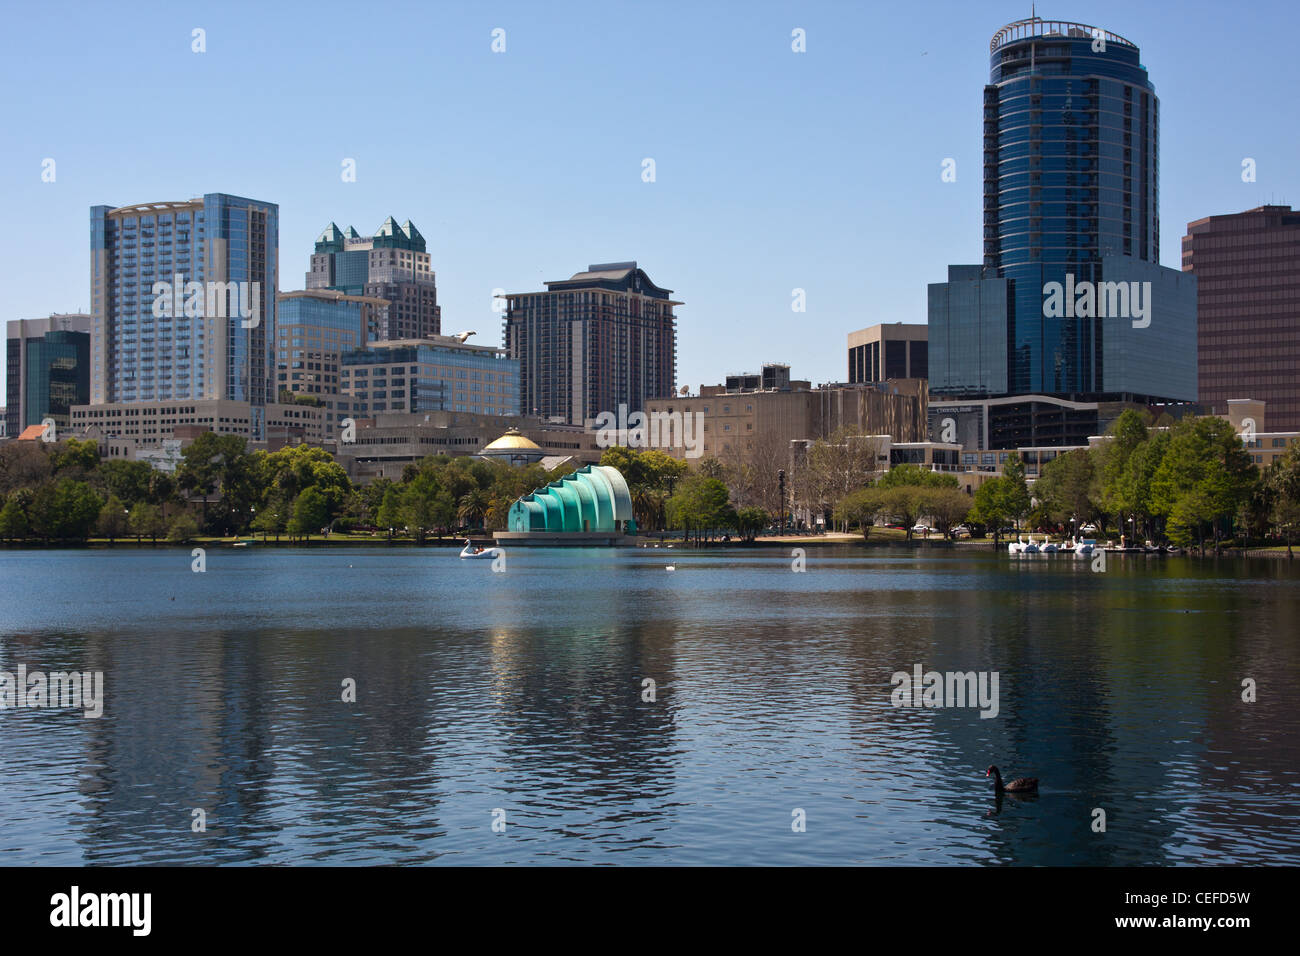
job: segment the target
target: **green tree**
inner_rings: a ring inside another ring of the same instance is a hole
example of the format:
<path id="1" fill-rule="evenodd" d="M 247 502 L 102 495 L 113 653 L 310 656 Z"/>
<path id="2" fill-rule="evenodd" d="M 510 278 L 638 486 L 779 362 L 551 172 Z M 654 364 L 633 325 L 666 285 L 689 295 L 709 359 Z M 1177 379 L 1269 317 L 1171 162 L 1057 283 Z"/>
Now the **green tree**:
<path id="1" fill-rule="evenodd" d="M 681 529 L 689 535 L 693 533 L 697 543 L 705 539 L 716 529 L 735 526 L 735 513 L 729 502 L 729 492 L 722 480 L 698 474 L 685 478 L 667 503 L 667 517 L 671 527 Z"/>
<path id="2" fill-rule="evenodd" d="M 743 540 L 752 542 L 760 531 L 768 524 L 771 519 L 767 512 L 760 508 L 754 507 L 748 507 L 736 510 L 735 524 L 736 530 Z"/>
<path id="3" fill-rule="evenodd" d="M 884 490 L 874 485 L 854 491 L 845 496 L 837 503 L 834 513 L 835 520 L 846 527 L 856 525 L 860 530 L 864 538 L 867 539 L 878 515 L 882 509 Z"/>
<path id="4" fill-rule="evenodd" d="M 63 478 L 42 485 L 36 492 L 29 512 L 32 530 L 43 539 L 83 540 L 87 538 L 99 515 L 104 502 L 86 482 L 69 478 Z"/>
<path id="5" fill-rule="evenodd" d="M 344 469 L 322 448 L 307 445 L 285 446 L 273 453 L 258 457 L 256 461 L 256 477 L 265 504 L 272 497 L 293 502 L 307 487 L 316 487 L 327 502 L 327 512 L 330 517 L 339 512 L 352 489 L 351 484 Z"/>
<path id="6" fill-rule="evenodd" d="M 70 477 L 83 477 L 94 471 L 99 462 L 98 445 L 94 440 L 81 440 L 69 438 L 54 445 L 50 455 L 52 465 L 56 474 L 68 472 Z"/>
<path id="7" fill-rule="evenodd" d="M 30 526 L 24 494 L 30 499 L 30 492 L 16 491 L 9 496 L 0 512 L 0 538 L 7 540 L 18 540 L 27 537 L 30 531 Z"/>
<path id="8" fill-rule="evenodd" d="M 167 526 L 167 541 L 172 543 L 181 544 L 189 542 L 199 534 L 198 522 L 187 512 L 182 512 L 171 519 Z"/>
<path id="9" fill-rule="evenodd" d="M 444 488 L 436 475 L 431 471 L 422 471 L 409 485 L 403 494 L 401 513 L 405 523 L 415 537 L 416 544 L 424 544 L 428 531 L 449 528 L 455 516 L 455 503 L 450 492 Z"/>
<path id="10" fill-rule="evenodd" d="M 924 508 L 928 489 L 925 485 L 915 484 L 899 484 L 880 488 L 880 513 L 904 529 L 906 539 L 910 541 L 916 524 Z"/>
<path id="11" fill-rule="evenodd" d="M 1028 489 L 1024 464 L 1017 452 L 1012 452 L 1002 466 L 1003 491 L 1003 505 L 1006 516 L 1017 523 L 1029 513 L 1031 505 L 1031 497 Z"/>
<path id="12" fill-rule="evenodd" d="M 271 496 L 256 513 L 250 525 L 250 530 L 268 535 L 275 534 L 278 541 L 278 536 L 286 531 L 290 515 L 292 514 L 292 505 L 280 495 Z"/>
<path id="13" fill-rule="evenodd" d="M 974 496 L 974 505 L 969 515 L 970 520 L 980 523 L 993 530 L 995 550 L 999 545 L 1001 529 L 1013 516 L 1009 502 L 1014 493 L 1011 483 L 1004 476 L 985 480 L 976 490 Z"/>
<path id="14" fill-rule="evenodd" d="M 136 534 L 138 538 L 148 536 L 155 545 L 159 536 L 165 534 L 167 529 L 166 521 L 158 507 L 148 502 L 139 502 L 132 508 L 128 521 L 128 525 L 131 533 Z"/>
<path id="15" fill-rule="evenodd" d="M 935 528 L 946 538 L 950 537 L 953 528 L 965 520 L 973 507 L 973 499 L 959 488 L 937 487 L 925 489 L 922 498 L 922 514 L 931 518 Z"/>
<path id="16" fill-rule="evenodd" d="M 219 435 L 205 430 L 182 453 L 183 459 L 177 470 L 176 480 L 179 489 L 203 501 L 203 528 L 212 533 L 236 533 L 245 528 L 254 516 L 253 508 L 261 497 L 258 476 L 260 465 L 259 456 L 248 453 L 246 439 L 237 435 Z"/>
<path id="17" fill-rule="evenodd" d="M 96 523 L 96 529 L 100 535 L 107 538 L 111 544 L 116 538 L 122 537 L 127 533 L 128 525 L 126 510 L 122 501 L 115 495 L 111 494 L 100 510 Z"/>
<path id="18" fill-rule="evenodd" d="M 1293 443 L 1285 456 L 1274 461 L 1267 474 L 1265 480 L 1271 502 L 1269 517 L 1276 531 L 1286 542 L 1288 559 L 1293 558 L 1293 541 L 1300 524 L 1300 443 Z"/>
<path id="19" fill-rule="evenodd" d="M 1096 477 L 1093 457 L 1089 449 L 1076 449 L 1060 455 L 1044 464 L 1034 487 L 1034 495 L 1038 500 L 1041 512 L 1050 524 L 1069 524 L 1075 517 L 1083 524 L 1093 518 L 1097 510 L 1093 497 Z"/>
<path id="20" fill-rule="evenodd" d="M 294 502 L 292 513 L 287 530 L 291 535 L 306 536 L 320 531 L 329 521 L 329 503 L 323 491 L 314 485 L 309 485 L 300 492 Z"/>
<path id="21" fill-rule="evenodd" d="M 904 528 L 907 540 L 911 540 L 913 529 L 919 518 L 931 513 L 931 508 L 937 504 L 950 509 L 956 499 L 941 498 L 939 492 L 959 490 L 959 482 L 955 476 L 922 468 L 915 464 L 901 464 L 891 468 L 880 477 L 876 484 L 881 493 L 879 512 L 890 517 Z"/>
<path id="22" fill-rule="evenodd" d="M 107 497 L 115 497 L 128 506 L 132 505 L 148 496 L 152 469 L 146 462 L 121 459 L 108 459 L 100 462 L 96 473 L 95 480 L 98 490 Z"/>
<path id="23" fill-rule="evenodd" d="M 403 527 L 405 523 L 402 510 L 403 506 L 403 490 L 396 484 L 387 489 L 377 513 L 376 520 L 379 526 L 383 528 L 394 529 Z"/>
<path id="24" fill-rule="evenodd" d="M 1152 505 L 1155 512 L 1167 517 L 1169 537 L 1179 543 L 1194 539 L 1204 549 L 1206 529 L 1210 531 L 1217 551 L 1226 527 L 1246 500 L 1257 477 L 1257 470 L 1233 428 L 1226 420 L 1214 416 L 1181 421 L 1171 431 L 1167 449 L 1152 480 Z"/>
<path id="25" fill-rule="evenodd" d="M 491 505 L 492 499 L 491 493 L 486 489 L 481 487 L 475 487 L 461 496 L 457 504 L 457 518 L 468 527 L 481 527 L 487 512 Z"/>
<path id="26" fill-rule="evenodd" d="M 1094 476 L 1096 487 L 1094 500 L 1100 513 L 1115 516 L 1122 525 L 1124 516 L 1133 516 L 1139 513 L 1132 495 L 1133 487 L 1124 479 L 1130 468 L 1133 454 L 1149 440 L 1150 434 L 1146 425 L 1147 413 L 1127 408 L 1107 429 L 1108 440 L 1089 452 L 1094 461 Z"/>

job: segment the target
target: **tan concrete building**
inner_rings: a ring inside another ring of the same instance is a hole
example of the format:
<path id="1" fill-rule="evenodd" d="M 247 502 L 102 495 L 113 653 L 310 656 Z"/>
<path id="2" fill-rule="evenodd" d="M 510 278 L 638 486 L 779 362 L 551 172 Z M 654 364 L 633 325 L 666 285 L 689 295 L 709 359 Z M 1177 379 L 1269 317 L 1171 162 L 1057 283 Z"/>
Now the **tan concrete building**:
<path id="1" fill-rule="evenodd" d="M 1227 412 L 1219 417 L 1226 418 L 1241 437 L 1246 449 L 1255 465 L 1262 469 L 1270 467 L 1274 461 L 1283 456 L 1295 445 L 1300 445 L 1300 432 L 1290 431 L 1265 431 L 1267 402 L 1263 400 L 1249 399 L 1226 399 Z"/>
<path id="2" fill-rule="evenodd" d="M 71 414 L 73 431 L 86 434 L 90 428 L 105 442 L 116 440 L 120 446 L 147 447 L 159 446 L 163 440 L 210 430 L 218 434 L 236 434 L 253 441 L 253 413 L 248 402 L 210 399 L 119 403 L 74 406 Z M 286 405 L 277 403 L 265 406 L 266 435 L 262 445 L 292 444 L 302 441 L 318 445 L 325 439 L 324 410 L 308 405 Z"/>
<path id="3" fill-rule="evenodd" d="M 848 383 L 853 384 L 870 384 L 905 378 L 928 379 L 928 326 L 923 324 L 896 323 L 878 324 L 848 334 Z"/>
<path id="4" fill-rule="evenodd" d="M 806 381 L 794 380 L 785 388 L 750 390 L 730 390 L 725 386 L 702 386 L 699 396 L 655 398 L 647 402 L 647 415 L 691 415 L 699 424 L 700 458 L 766 456 L 774 449 L 787 456 L 790 441 L 825 439 L 846 428 L 861 434 L 891 435 L 896 441 L 926 442 L 927 394 L 924 381 L 912 380 L 884 383 L 878 386 L 828 385 L 812 389 Z M 664 429 L 664 451 L 677 457 L 686 457 L 686 446 L 680 434 Z"/>
<path id="5" fill-rule="evenodd" d="M 354 442 L 339 441 L 336 458 L 355 482 L 366 484 L 381 476 L 398 481 L 405 466 L 431 455 L 445 454 L 451 456 L 478 455 L 488 446 L 512 429 L 543 453 L 542 461 L 571 457 L 584 464 L 598 462 L 604 450 L 596 445 L 596 434 L 579 426 L 549 422 L 525 416 L 493 416 L 461 412 L 432 411 L 424 413 L 385 413 L 357 420 Z"/>

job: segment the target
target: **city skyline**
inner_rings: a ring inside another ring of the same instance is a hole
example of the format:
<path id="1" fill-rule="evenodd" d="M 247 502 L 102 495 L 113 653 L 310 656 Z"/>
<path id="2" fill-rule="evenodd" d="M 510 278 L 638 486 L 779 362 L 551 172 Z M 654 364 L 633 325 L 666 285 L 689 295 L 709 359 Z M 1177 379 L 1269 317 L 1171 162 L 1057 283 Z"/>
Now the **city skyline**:
<path id="1" fill-rule="evenodd" d="M 578 7 L 546 13 L 507 3 L 484 11 L 407 11 L 430 26 L 398 35 L 385 26 L 398 12 L 355 26 L 358 54 L 339 50 L 339 61 L 360 74 L 374 65 L 409 83 L 429 122 L 399 143 L 368 130 L 409 111 L 409 99 L 372 104 L 363 85 L 341 97 L 368 112 L 356 131 L 319 128 L 270 113 L 250 152 L 244 135 L 198 137 L 204 148 L 180 157 L 112 124 L 112 105 L 133 93 L 115 80 L 89 89 L 54 70 L 29 100 L 15 105 L 15 144 L 3 159 L 16 219 L 40 226 L 6 233 L 0 255 L 31 282 L 14 288 L 10 319 L 90 309 L 84 244 L 71 242 L 91 205 L 168 198 L 183 201 L 212 190 L 257 197 L 281 206 L 282 290 L 297 289 L 300 265 L 325 222 L 378 222 L 391 213 L 421 222 L 450 326 L 479 329 L 483 341 L 498 345 L 492 291 L 536 288 L 572 273 L 572 263 L 635 260 L 681 297 L 677 383 L 695 386 L 775 360 L 789 361 L 815 381 L 842 381 L 844 335 L 877 322 L 923 322 L 927 287 L 949 262 L 979 262 L 982 189 L 979 96 L 987 71 L 987 41 L 1000 26 L 1029 14 L 1006 5 L 969 10 L 938 3 L 945 30 L 900 41 L 914 15 L 870 7 L 760 5 L 741 20 L 724 11 L 692 9 L 685 22 L 670 8 L 638 20 L 639 59 L 620 56 L 621 34 Z M 1298 133 L 1272 118 L 1285 115 L 1297 68 L 1283 47 L 1294 12 L 1282 6 L 1222 11 L 1194 3 L 1166 12 L 1092 2 L 1043 8 L 1039 16 L 1093 23 L 1138 42 L 1161 101 L 1161 265 L 1178 268 L 1180 242 L 1190 220 L 1300 199 L 1292 164 Z M 148 87 L 159 116 L 190 116 L 230 132 L 225 110 L 262 84 L 276 83 L 284 103 L 300 105 L 334 39 L 326 29 L 266 10 L 251 34 L 240 20 L 250 7 L 146 16 L 129 39 L 105 13 L 87 10 L 77 22 L 98 44 L 76 54 L 86 69 L 117 44 L 146 45 L 179 80 L 172 88 Z M 23 54 L 63 63 L 48 12 L 23 10 L 7 42 L 26 36 Z M 569 126 L 617 109 L 642 117 L 628 128 L 596 124 L 586 139 Z M 1251 63 L 1250 74 L 1203 69 L 1210 61 Z M 853 113 L 843 111 L 844 90 L 863 90 Z M 807 312 L 791 312 L 793 290 L 804 289 Z M 956 182 L 941 181 L 943 160 L 955 159 Z M 806 53 L 792 51 L 794 29 L 806 30 Z M 1242 182 L 1242 162 L 1255 160 L 1256 181 Z M 192 52 L 194 28 L 203 29 L 205 52 Z M 505 29 L 503 53 L 491 52 L 496 28 Z M 644 159 L 654 159 L 654 182 L 644 182 Z M 342 181 L 348 159 L 355 161 L 356 182 Z M 220 84 L 253 62 L 260 68 Z M 55 181 L 41 182 L 47 158 Z M 1205 142 L 1207 116 L 1216 134 Z"/>

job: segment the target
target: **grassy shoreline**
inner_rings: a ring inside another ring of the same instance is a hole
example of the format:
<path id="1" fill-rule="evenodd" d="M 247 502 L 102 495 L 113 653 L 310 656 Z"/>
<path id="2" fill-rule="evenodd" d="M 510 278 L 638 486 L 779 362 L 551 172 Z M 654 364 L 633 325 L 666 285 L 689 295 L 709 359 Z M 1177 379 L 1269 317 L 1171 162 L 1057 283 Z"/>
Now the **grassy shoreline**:
<path id="1" fill-rule="evenodd" d="M 282 534 L 277 541 L 274 535 L 266 539 L 250 536 L 224 537 L 198 536 L 186 542 L 152 541 L 146 538 L 138 542 L 134 537 L 117 539 L 93 538 L 83 542 L 52 541 L 48 542 L 20 541 L 0 542 L 0 548 L 7 550 L 94 550 L 176 548 L 181 549 L 234 547 L 238 542 L 251 541 L 250 547 L 326 547 L 463 548 L 464 536 L 430 537 L 418 545 L 412 537 L 345 533 L 337 532 L 327 536 L 318 534 L 292 539 Z M 928 539 L 915 534 L 909 541 L 904 532 L 893 529 L 874 529 L 870 537 L 864 539 L 861 534 L 832 532 L 808 535 L 762 536 L 750 542 L 712 540 L 699 548 L 765 549 L 797 547 L 832 548 L 891 548 L 1002 551 L 1006 546 L 1006 538 L 995 546 L 991 538 L 949 540 L 933 536 Z M 1225 549 L 1218 557 L 1287 559 L 1286 545 Z M 643 549 L 670 545 L 676 549 L 695 550 L 697 546 L 680 536 L 640 536 L 636 546 Z M 476 542 L 490 542 L 491 534 L 478 533 L 471 536 Z M 1211 550 L 1204 557 L 1216 557 Z M 1199 556 L 1184 551 L 1184 556 Z"/>

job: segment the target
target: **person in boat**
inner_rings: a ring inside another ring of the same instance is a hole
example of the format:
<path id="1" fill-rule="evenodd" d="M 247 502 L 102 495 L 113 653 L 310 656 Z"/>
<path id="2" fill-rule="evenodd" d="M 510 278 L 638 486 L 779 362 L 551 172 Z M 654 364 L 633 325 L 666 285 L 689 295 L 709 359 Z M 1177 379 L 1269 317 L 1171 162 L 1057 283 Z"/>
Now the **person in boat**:
<path id="1" fill-rule="evenodd" d="M 471 554 L 478 554 L 483 553 L 485 549 L 481 547 L 477 547 L 472 545 L 471 539 L 467 537 L 465 547 L 469 550 Z"/>

